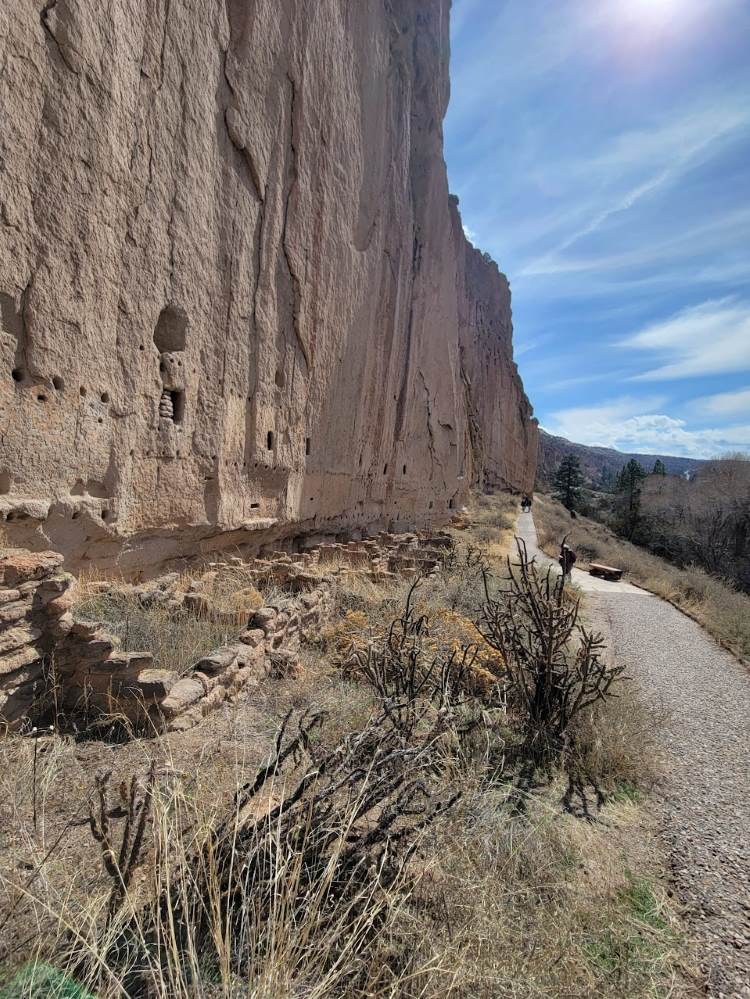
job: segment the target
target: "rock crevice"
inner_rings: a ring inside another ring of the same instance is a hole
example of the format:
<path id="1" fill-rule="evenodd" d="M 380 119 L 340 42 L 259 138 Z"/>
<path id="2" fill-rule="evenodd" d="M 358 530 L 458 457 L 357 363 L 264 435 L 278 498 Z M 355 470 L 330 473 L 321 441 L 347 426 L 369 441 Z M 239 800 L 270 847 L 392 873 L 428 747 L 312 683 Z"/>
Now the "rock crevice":
<path id="1" fill-rule="evenodd" d="M 28 4 L 0 22 L 0 119 L 0 218 L 9 222 L 0 227 L 0 512 L 12 545 L 62 552 L 71 570 L 90 563 L 132 574 L 160 571 L 197 552 L 239 543 L 260 549 L 281 539 L 313 533 L 334 536 L 440 524 L 473 484 L 531 489 L 536 456 L 536 426 L 512 357 L 510 298 L 507 282 L 490 260 L 467 243 L 448 185 L 442 149 L 442 121 L 448 101 L 448 0 L 277 0 L 213 6 L 114 0 L 105 10 L 59 0 L 43 10 Z M 153 333 L 169 303 L 185 317 L 185 339 L 178 351 L 158 349 Z M 76 493 L 75 482 L 108 482 L 105 498 Z"/>

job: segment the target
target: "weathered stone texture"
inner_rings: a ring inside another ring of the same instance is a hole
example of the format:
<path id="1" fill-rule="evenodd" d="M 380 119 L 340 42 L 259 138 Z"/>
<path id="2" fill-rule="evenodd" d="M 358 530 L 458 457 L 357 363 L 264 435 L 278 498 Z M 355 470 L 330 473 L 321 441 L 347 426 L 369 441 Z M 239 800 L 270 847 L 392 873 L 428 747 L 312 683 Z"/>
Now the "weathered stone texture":
<path id="1" fill-rule="evenodd" d="M 261 545 L 284 535 L 440 523 L 474 480 L 531 488 L 537 433 L 512 357 L 508 284 L 493 264 L 467 244 L 449 197 L 442 151 L 442 121 L 448 98 L 448 0 L 114 0 L 106 5 L 93 0 L 20 1 L 0 9 L 0 510 L 13 544 L 62 551 L 71 567 L 89 560 L 131 571 L 255 536 Z"/>

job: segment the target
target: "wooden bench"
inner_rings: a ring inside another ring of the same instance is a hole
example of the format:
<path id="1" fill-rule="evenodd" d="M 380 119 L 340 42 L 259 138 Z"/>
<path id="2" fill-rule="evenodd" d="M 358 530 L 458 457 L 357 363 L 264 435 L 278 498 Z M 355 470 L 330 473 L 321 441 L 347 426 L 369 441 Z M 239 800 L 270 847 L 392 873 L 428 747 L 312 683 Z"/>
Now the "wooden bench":
<path id="1" fill-rule="evenodd" d="M 609 566 L 597 563 L 591 563 L 589 569 L 590 575 L 606 579 L 612 581 L 620 581 L 622 577 L 623 573 L 622 569 Z"/>

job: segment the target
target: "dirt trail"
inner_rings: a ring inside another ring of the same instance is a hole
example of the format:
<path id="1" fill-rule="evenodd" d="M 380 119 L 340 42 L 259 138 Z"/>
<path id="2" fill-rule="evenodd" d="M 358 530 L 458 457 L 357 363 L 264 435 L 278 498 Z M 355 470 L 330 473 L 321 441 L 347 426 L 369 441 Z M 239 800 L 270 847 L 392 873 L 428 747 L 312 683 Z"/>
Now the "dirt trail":
<path id="1" fill-rule="evenodd" d="M 730 655 L 721 649 L 699 625 L 657 597 L 626 583 L 607 583 L 574 569 L 573 582 L 589 594 L 587 608 L 607 622 L 617 658 L 628 666 L 628 674 L 637 680 L 646 696 L 665 707 L 668 716 L 660 737 L 669 759 L 669 772 L 658 791 L 665 836 L 670 847 L 675 884 L 695 932 L 710 995 L 721 997 L 750 997 L 750 673 Z M 532 515 L 522 514 L 517 531 L 526 542 L 530 555 L 550 561 L 539 549 Z"/>

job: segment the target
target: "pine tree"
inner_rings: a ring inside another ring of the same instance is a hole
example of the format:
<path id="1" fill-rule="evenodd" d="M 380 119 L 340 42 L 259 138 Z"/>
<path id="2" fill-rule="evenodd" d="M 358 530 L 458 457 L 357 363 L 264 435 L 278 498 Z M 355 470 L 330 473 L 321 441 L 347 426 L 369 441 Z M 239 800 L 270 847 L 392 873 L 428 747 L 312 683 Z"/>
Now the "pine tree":
<path id="1" fill-rule="evenodd" d="M 618 499 L 617 506 L 619 529 L 627 538 L 632 539 L 640 519 L 641 482 L 646 478 L 647 474 L 638 461 L 631 458 L 618 475 L 617 484 Z"/>
<path id="2" fill-rule="evenodd" d="M 666 474 L 666 467 L 664 463 L 661 459 L 656 459 L 651 474 L 665 476 Z"/>
<path id="3" fill-rule="evenodd" d="M 609 493 L 613 491 L 615 484 L 615 477 L 610 467 L 606 465 L 601 468 L 598 486 L 599 491 Z"/>
<path id="4" fill-rule="evenodd" d="M 571 512 L 580 508 L 583 496 L 584 479 L 579 460 L 574 454 L 568 454 L 562 460 L 555 475 L 553 495 Z"/>

